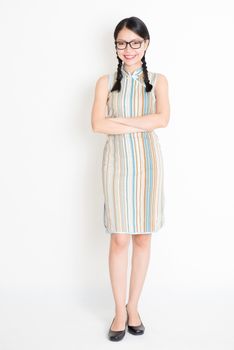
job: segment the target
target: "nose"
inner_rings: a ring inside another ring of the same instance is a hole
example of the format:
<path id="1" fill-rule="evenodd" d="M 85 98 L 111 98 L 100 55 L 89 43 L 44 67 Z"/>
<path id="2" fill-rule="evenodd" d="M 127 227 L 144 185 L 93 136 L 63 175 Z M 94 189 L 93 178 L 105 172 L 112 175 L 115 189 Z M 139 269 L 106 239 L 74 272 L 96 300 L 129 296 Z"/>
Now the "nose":
<path id="1" fill-rule="evenodd" d="M 127 45 L 124 51 L 126 53 L 133 53 L 134 51 L 131 47 L 129 43 L 127 43 Z"/>

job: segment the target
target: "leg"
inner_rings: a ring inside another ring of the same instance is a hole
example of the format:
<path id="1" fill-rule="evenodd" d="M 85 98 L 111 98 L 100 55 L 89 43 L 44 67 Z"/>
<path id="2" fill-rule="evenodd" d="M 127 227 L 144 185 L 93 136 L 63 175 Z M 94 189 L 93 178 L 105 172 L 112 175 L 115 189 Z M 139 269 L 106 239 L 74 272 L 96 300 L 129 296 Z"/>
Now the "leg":
<path id="1" fill-rule="evenodd" d="M 143 287 L 144 282 L 149 262 L 150 256 L 151 238 L 152 234 L 138 234 L 132 236 L 133 247 L 132 260 L 132 265 L 130 281 L 129 301 L 128 302 L 127 308 L 129 315 L 129 324 L 135 326 L 139 325 L 140 321 L 137 310 L 140 294 Z"/>
<path id="2" fill-rule="evenodd" d="M 114 321 L 111 327 L 113 331 L 123 330 L 125 328 L 125 324 L 127 315 L 126 310 L 126 299 L 127 277 L 128 255 L 128 250 L 130 239 L 130 234 L 121 234 L 115 233 L 111 234 L 109 255 L 109 270 L 112 289 L 115 302 L 115 313 L 116 313 Z"/>

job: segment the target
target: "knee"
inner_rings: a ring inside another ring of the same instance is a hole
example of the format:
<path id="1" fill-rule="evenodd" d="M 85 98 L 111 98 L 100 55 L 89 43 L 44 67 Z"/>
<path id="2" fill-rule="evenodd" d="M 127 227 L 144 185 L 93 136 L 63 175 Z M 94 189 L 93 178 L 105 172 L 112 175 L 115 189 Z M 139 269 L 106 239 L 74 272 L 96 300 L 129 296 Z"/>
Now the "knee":
<path id="1" fill-rule="evenodd" d="M 133 241 L 133 245 L 134 244 L 141 248 L 147 248 L 149 246 L 151 238 L 151 234 L 137 234 L 132 237 Z"/>
<path id="2" fill-rule="evenodd" d="M 120 251 L 125 249 L 128 248 L 130 240 L 130 239 L 129 235 L 125 234 L 124 235 L 120 234 L 113 234 L 111 238 L 113 250 L 114 248 L 116 251 Z"/>

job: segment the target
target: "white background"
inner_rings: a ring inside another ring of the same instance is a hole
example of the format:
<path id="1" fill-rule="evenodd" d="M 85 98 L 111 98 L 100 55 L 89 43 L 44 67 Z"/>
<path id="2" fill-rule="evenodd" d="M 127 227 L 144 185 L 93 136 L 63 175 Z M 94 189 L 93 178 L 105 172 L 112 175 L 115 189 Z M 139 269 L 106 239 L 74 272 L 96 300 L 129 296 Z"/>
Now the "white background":
<path id="1" fill-rule="evenodd" d="M 102 150 L 107 137 L 103 134 L 94 134 L 91 128 L 91 111 L 96 80 L 102 75 L 116 71 L 117 63 L 113 41 L 114 28 L 121 19 L 132 16 L 140 17 L 148 27 L 151 40 L 146 59 L 148 70 L 164 74 L 168 78 L 171 115 L 167 128 L 155 130 L 159 138 L 163 154 L 165 178 L 165 226 L 152 237 L 151 259 L 140 301 L 139 310 L 146 329 L 144 336 L 137 337 L 127 334 L 120 346 L 124 348 L 141 349 L 233 349 L 234 306 L 233 209 L 234 190 L 233 185 L 234 110 L 233 103 L 234 62 L 233 43 L 234 19 L 231 1 L 102 1 L 95 2 L 61 1 L 11 1 L 1 0 L 0 5 L 0 280 L 0 349 L 52 349 L 103 348 L 113 346 L 105 337 L 114 314 L 114 305 L 108 272 L 109 235 L 104 231 L 101 174 Z"/>

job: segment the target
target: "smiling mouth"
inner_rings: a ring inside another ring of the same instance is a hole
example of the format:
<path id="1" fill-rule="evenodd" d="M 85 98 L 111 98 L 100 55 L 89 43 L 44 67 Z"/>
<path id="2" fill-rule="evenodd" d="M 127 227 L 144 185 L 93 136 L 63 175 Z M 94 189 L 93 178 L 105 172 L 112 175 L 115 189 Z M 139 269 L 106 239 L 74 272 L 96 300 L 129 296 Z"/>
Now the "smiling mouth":
<path id="1" fill-rule="evenodd" d="M 127 59 L 132 59 L 136 57 L 136 55 L 125 55 L 123 56 Z"/>

